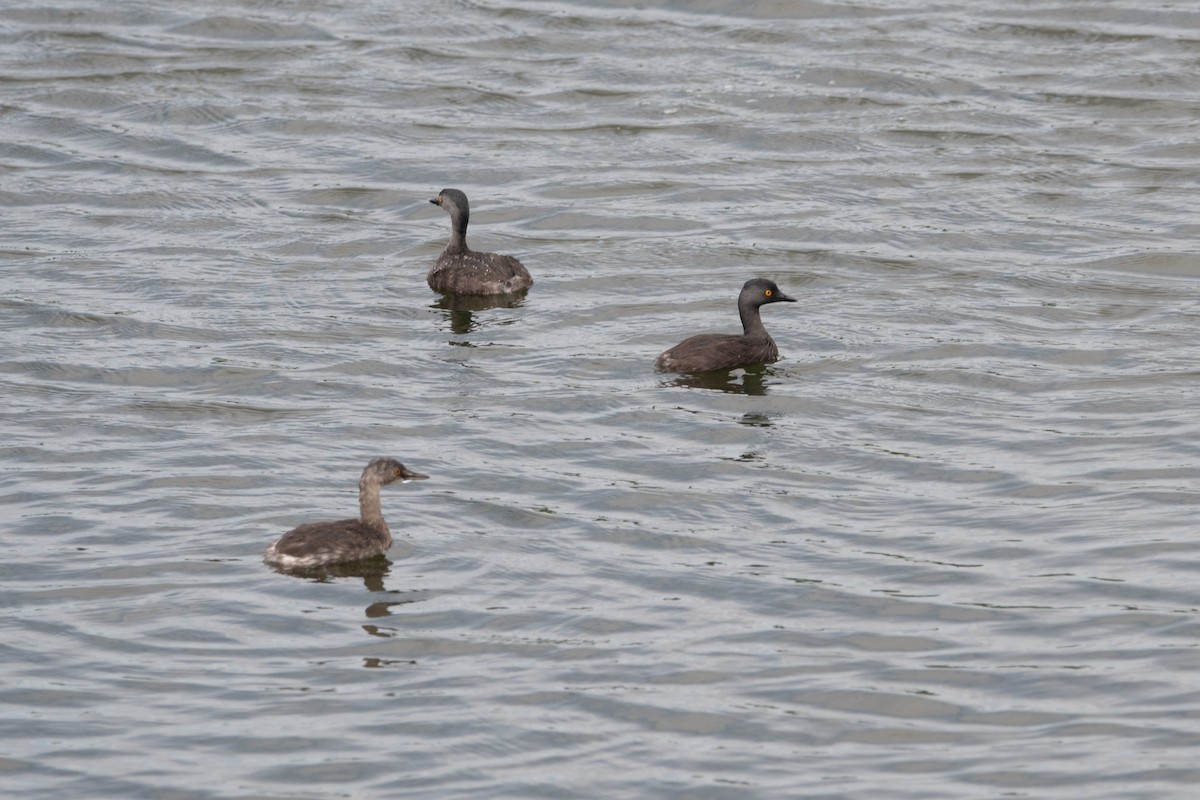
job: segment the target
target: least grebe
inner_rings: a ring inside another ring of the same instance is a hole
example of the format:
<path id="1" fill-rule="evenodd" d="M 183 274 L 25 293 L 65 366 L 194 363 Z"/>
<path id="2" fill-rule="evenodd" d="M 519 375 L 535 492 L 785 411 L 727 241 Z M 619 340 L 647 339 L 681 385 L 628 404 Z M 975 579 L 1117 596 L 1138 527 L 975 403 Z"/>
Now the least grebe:
<path id="1" fill-rule="evenodd" d="M 660 355 L 655 363 L 659 369 L 678 372 L 698 372 L 731 369 L 752 364 L 773 362 L 779 358 L 778 348 L 763 326 L 759 310 L 762 305 L 777 302 L 795 302 L 795 298 L 785 295 L 772 280 L 757 278 L 746 281 L 739 295 L 738 306 L 744 334 L 701 334 L 690 337 Z"/>
<path id="2" fill-rule="evenodd" d="M 527 290 L 533 281 L 527 269 L 514 257 L 495 253 L 473 251 L 468 248 L 465 237 L 469 218 L 469 206 L 467 196 L 459 189 L 445 188 L 430 202 L 443 208 L 450 214 L 452 228 L 450 240 L 427 275 L 427 282 L 433 290 L 444 293 L 468 295 L 489 295 L 510 294 Z"/>
<path id="3" fill-rule="evenodd" d="M 285 534 L 267 549 L 265 559 L 268 563 L 288 569 L 307 568 L 352 561 L 382 554 L 393 545 L 392 535 L 382 515 L 380 495 L 381 487 L 397 480 L 404 482 L 426 479 L 426 475 L 415 473 L 393 458 L 375 458 L 365 467 L 359 482 L 360 519 L 309 523 L 299 526 Z"/>

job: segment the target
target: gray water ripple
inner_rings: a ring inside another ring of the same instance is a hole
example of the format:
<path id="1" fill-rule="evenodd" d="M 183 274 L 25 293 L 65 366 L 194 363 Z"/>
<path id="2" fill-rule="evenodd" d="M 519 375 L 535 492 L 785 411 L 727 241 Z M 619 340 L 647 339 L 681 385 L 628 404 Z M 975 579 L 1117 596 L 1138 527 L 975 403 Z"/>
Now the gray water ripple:
<path id="1" fill-rule="evenodd" d="M 1194 784 L 1196 463 L 1192 160 L 1194 13 L 1185 8 L 1036 3 L 1018 8 L 691 2 L 645 9 L 626 2 L 392 7 L 112 7 L 76 0 L 62 8 L 1 11 L 5 228 L 0 484 L 8 557 L 4 577 L 8 787 L 19 796 L 337 796 L 645 797 L 1073 795 L 1185 797 Z M 305 575 L 278 574 L 260 563 L 265 544 L 299 522 L 353 514 L 358 470 L 373 454 L 397 455 L 432 478 L 383 495 L 398 540 L 385 563 Z M 692 331 L 736 329 L 735 290 L 753 273 L 772 277 L 802 301 L 766 318 L 784 360 L 705 384 L 654 373 L 653 356 Z M 538 281 L 523 301 L 503 307 L 450 307 L 422 283 L 447 234 L 445 217 L 425 201 L 445 185 L 471 193 L 473 244 L 521 256 Z"/>

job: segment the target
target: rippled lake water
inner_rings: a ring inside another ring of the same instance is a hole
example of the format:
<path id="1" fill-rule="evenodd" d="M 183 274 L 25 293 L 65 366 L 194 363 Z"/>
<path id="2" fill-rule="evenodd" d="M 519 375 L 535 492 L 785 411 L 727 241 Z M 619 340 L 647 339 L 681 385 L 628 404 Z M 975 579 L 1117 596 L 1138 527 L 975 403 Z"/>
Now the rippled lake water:
<path id="1" fill-rule="evenodd" d="M 1193 797 L 1200 788 L 1200 446 L 1200 222 L 1200 11 L 1194 3 L 1052 2 L 448 2 L 27 1 L 0 9 L 1 383 L 0 491 L 5 552 L 0 673 L 0 780 L 10 798 L 738 798 Z M 386 564 L 295 576 L 262 564 L 265 545 L 296 523 L 352 514 L 358 473 L 373 455 L 394 455 L 432 479 L 384 491 L 384 511 L 399 536 Z M 523 302 L 468 309 L 441 301 L 423 281 L 449 230 L 445 214 L 426 201 L 448 186 L 472 197 L 472 245 L 520 256 L 537 281 Z M 736 290 L 751 276 L 769 277 L 801 301 L 763 310 L 784 358 L 772 366 L 701 379 L 655 373 L 654 356 L 692 332 L 737 329 Z"/>

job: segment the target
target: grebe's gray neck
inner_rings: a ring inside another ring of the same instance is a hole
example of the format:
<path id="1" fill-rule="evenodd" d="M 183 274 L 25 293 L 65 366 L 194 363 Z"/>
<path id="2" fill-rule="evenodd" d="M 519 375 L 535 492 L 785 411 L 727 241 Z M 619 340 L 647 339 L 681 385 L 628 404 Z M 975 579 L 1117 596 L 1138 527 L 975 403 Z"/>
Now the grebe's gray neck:
<path id="1" fill-rule="evenodd" d="M 770 338 L 761 319 L 760 310 L 760 304 L 750 297 L 741 297 L 738 304 L 739 314 L 743 328 L 744 336 L 751 338 Z"/>
<path id="2" fill-rule="evenodd" d="M 469 214 L 458 209 L 452 209 L 451 213 L 452 229 L 450 240 L 446 248 L 447 253 L 457 254 L 468 252 L 468 248 L 465 238 Z"/>
<path id="3" fill-rule="evenodd" d="M 364 522 L 375 527 L 380 527 L 386 531 L 387 527 L 382 514 L 380 489 L 381 484 L 377 476 L 366 471 L 359 481 L 360 519 Z"/>

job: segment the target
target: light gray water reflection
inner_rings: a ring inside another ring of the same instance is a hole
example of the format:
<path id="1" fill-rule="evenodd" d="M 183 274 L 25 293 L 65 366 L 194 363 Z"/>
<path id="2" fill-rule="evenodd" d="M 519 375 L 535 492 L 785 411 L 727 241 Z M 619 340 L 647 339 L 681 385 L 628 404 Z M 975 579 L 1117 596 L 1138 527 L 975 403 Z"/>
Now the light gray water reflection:
<path id="1" fill-rule="evenodd" d="M 3 393 L 0 488 L 3 512 L 2 779 L 7 797 L 550 797 L 1189 797 L 1200 783 L 1197 576 L 1200 261 L 1196 250 L 1200 12 L 1181 4 L 1042 2 L 983 4 L 700 2 L 296 3 L 70 1 L 0 8 Z M 277 574 L 260 561 L 266 544 L 301 521 L 345 515 L 361 463 L 392 454 L 438 476 L 438 486 L 382 500 L 398 544 L 382 562 L 308 575 Z M 473 247 L 517 253 L 537 280 L 520 303 L 455 307 L 429 291 L 424 276 L 446 239 L 426 200 L 443 186 L 461 186 L 473 199 Z M 771 277 L 800 301 L 767 322 L 783 359 L 703 380 L 655 373 L 654 356 L 690 332 L 726 328 L 731 299 L 749 276 Z"/>

